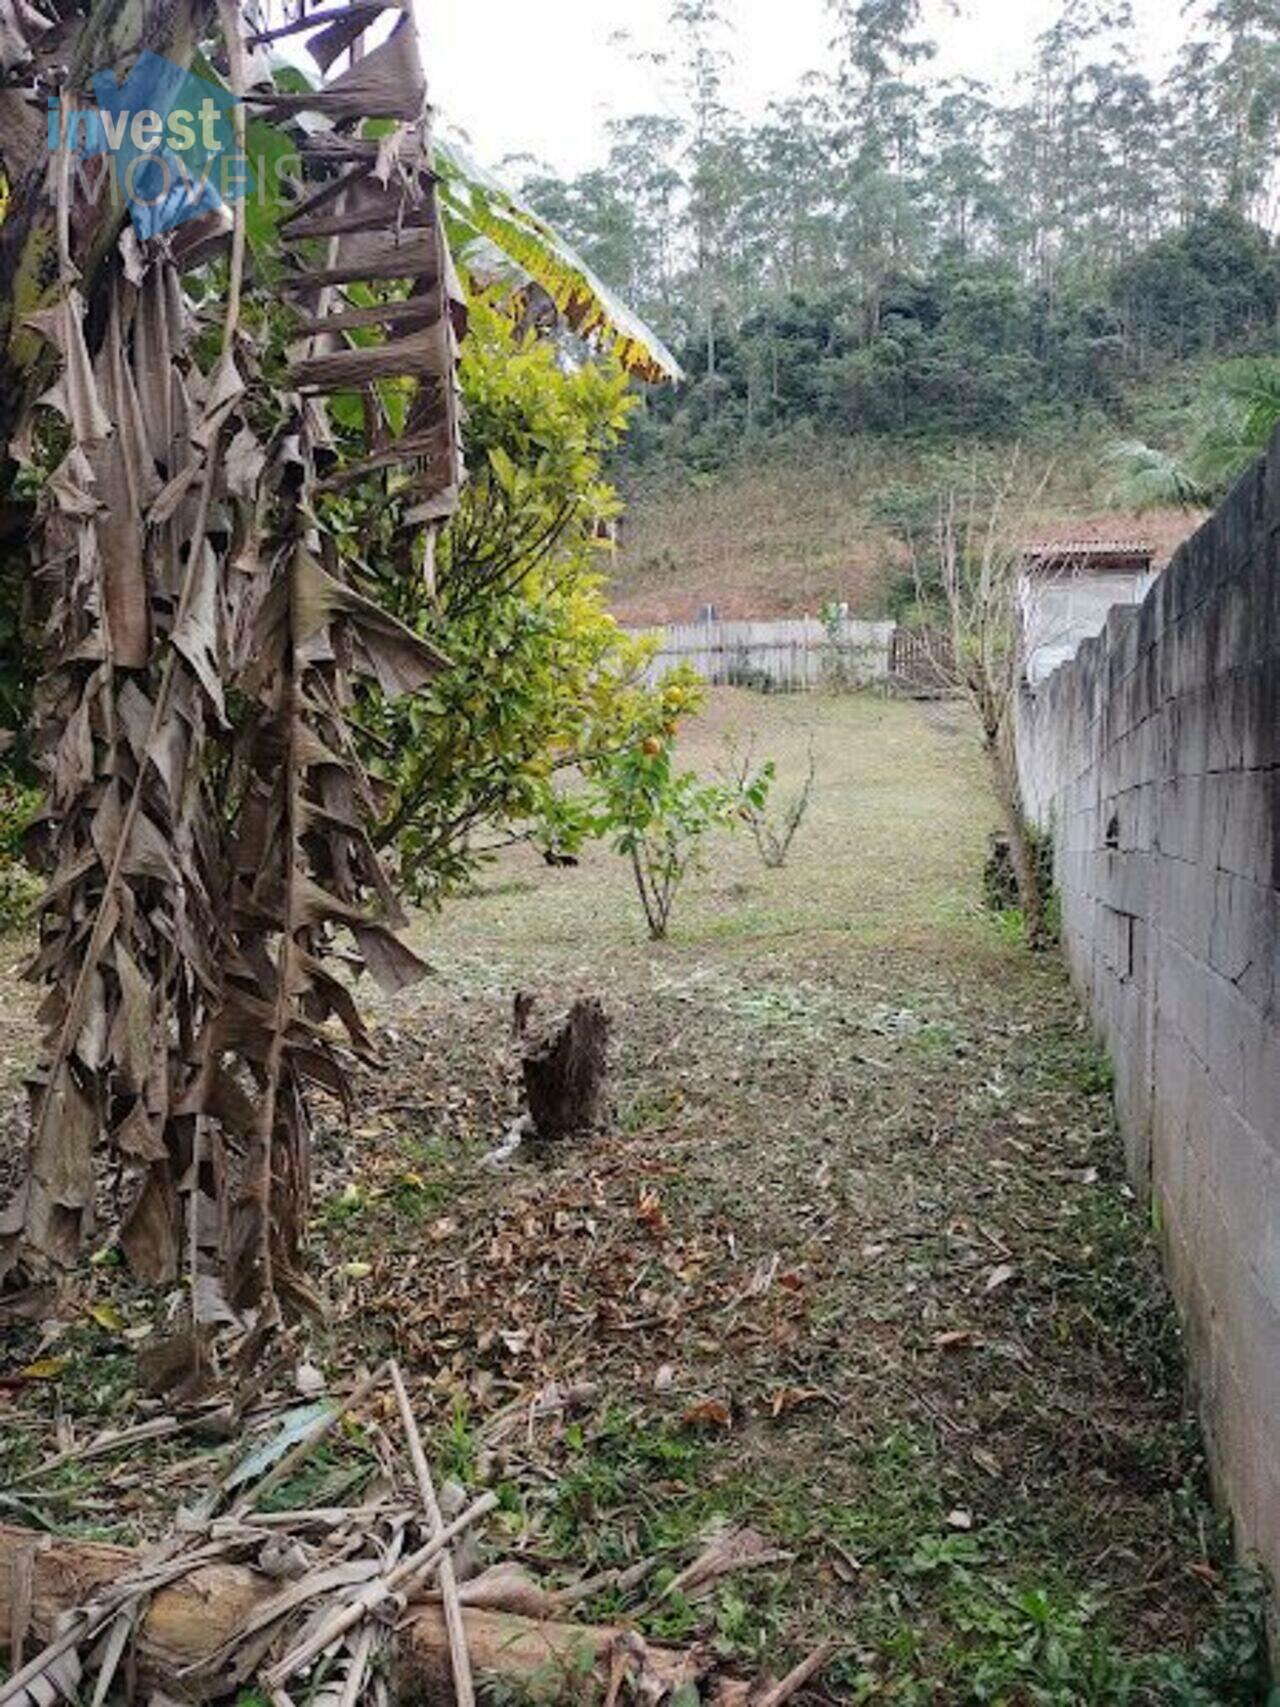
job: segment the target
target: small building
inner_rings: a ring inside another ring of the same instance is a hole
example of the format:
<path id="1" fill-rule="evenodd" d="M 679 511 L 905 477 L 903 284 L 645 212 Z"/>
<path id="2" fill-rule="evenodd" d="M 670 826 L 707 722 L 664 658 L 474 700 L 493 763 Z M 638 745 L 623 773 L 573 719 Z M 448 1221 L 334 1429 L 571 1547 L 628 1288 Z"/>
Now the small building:
<path id="1" fill-rule="evenodd" d="M 1066 539 L 1028 544 L 1023 553 L 1021 597 L 1026 651 L 1026 677 L 1035 686 L 1060 666 L 1074 657 L 1083 641 L 1102 632 L 1112 606 L 1141 604 L 1155 580 L 1157 547 L 1147 539 L 1113 538 Z"/>

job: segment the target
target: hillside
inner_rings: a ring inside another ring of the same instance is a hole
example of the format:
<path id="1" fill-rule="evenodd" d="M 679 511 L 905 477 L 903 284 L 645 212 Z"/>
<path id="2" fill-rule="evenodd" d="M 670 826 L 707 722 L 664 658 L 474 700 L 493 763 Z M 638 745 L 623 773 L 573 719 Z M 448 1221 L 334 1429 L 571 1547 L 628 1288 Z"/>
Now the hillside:
<path id="1" fill-rule="evenodd" d="M 1280 419 L 1280 249 L 1275 230 L 1280 174 L 1280 0 L 1191 0 L 1170 10 L 1161 76 L 1146 74 L 1147 44 L 1130 7 L 1057 0 L 1025 61 L 1001 44 L 999 85 L 952 80 L 935 30 L 940 9 L 916 0 L 840 0 L 821 57 L 762 118 L 735 110 L 731 94 L 741 29 L 723 0 L 673 5 L 667 36 L 672 102 L 617 117 L 590 166 L 569 179 L 532 166 L 523 184 L 532 205 L 677 355 L 684 383 L 652 388 L 631 422 L 624 483 L 632 505 L 613 579 L 617 612 L 631 620 L 694 616 L 708 602 L 731 616 L 810 612 L 834 598 L 867 615 L 901 602 L 906 537 L 927 541 L 938 495 L 970 459 L 997 468 L 1018 441 L 1056 469 L 1042 511 L 1024 519 L 1035 534 L 1132 531 L 1133 519 L 1113 509 L 1112 485 L 1136 501 L 1216 504 Z M 1171 512 L 1140 521 L 1166 554 L 1189 529 L 1189 519 Z"/>
<path id="2" fill-rule="evenodd" d="M 716 473 L 665 473 L 659 478 L 632 484 L 610 575 L 610 605 L 621 621 L 634 625 L 692 620 L 707 603 L 729 618 L 815 614 L 827 601 L 847 601 L 857 616 L 885 615 L 910 568 L 909 551 L 891 524 L 909 512 L 926 526 L 930 498 L 941 478 L 938 454 L 886 440 L 816 443 L 811 450 L 739 461 Z M 1122 533 L 1152 540 L 1162 564 L 1199 523 L 1199 514 L 1164 509 L 1137 516 L 1111 503 L 1098 456 L 1075 447 L 1044 452 L 1029 463 L 1039 473 L 1053 461 L 1054 471 L 1031 530 L 1039 539 Z"/>

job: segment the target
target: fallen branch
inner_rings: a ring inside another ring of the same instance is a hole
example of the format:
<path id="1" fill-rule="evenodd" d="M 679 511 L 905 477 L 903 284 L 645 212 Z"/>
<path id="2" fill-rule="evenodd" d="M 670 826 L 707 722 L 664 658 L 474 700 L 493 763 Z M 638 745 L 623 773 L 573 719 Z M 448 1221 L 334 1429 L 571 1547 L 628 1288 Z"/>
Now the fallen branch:
<path id="1" fill-rule="evenodd" d="M 464 1624 L 452 1559 L 446 1554 L 440 1561 L 437 1576 L 450 1643 L 456 1702 L 454 1707 L 474 1707 L 475 1697 Z M 445 1526 L 424 1448 L 398 1363 L 392 1359 L 390 1373 L 416 1479 L 424 1508 L 434 1536 L 441 1535 Z"/>
<path id="2" fill-rule="evenodd" d="M 135 1652 L 139 1681 L 181 1698 L 183 1672 L 199 1671 L 261 1607 L 280 1593 L 280 1584 L 246 1565 L 206 1564 L 178 1582 L 158 1589 L 137 1624 Z M 61 1616 L 93 1599 L 99 1590 L 136 1572 L 141 1556 L 137 1551 L 92 1542 L 51 1541 L 24 1529 L 0 1525 L 0 1643 L 9 1637 L 22 1555 L 32 1551 L 30 1629 L 38 1639 L 49 1640 Z M 525 1618 L 491 1609 L 463 1607 L 463 1622 L 476 1681 L 536 1682 L 590 1658 L 606 1676 L 622 1632 L 616 1628 Z M 406 1696 L 429 1702 L 449 1702 L 452 1684 L 449 1638 L 441 1605 L 422 1601 L 412 1606 L 398 1629 L 398 1664 Z M 655 1674 L 677 1684 L 688 1667 L 685 1650 L 650 1643 L 647 1661 Z M 720 1683 L 715 1707 L 746 1707 L 749 1686 L 734 1680 Z M 288 1697 L 281 1689 L 272 1697 L 287 1707 Z"/>
<path id="3" fill-rule="evenodd" d="M 795 1554 L 775 1547 L 763 1536 L 750 1527 L 724 1529 L 714 1536 L 702 1554 L 666 1586 L 660 1597 L 664 1599 L 680 1594 L 690 1598 L 726 1575 L 774 1564 L 787 1564 L 794 1560 Z"/>
<path id="4" fill-rule="evenodd" d="M 826 1667 L 839 1651 L 838 1644 L 829 1641 L 817 1649 L 782 1679 L 758 1698 L 752 1707 L 781 1707 L 794 1696 L 796 1692 Z"/>
<path id="5" fill-rule="evenodd" d="M 581 1580 L 551 1594 L 549 1598 L 558 1609 L 566 1610 L 607 1591 L 627 1592 L 639 1586 L 658 1566 L 660 1558 L 656 1554 L 625 1568 L 612 1568 Z"/>
<path id="6" fill-rule="evenodd" d="M 243 1519 L 230 1516 L 213 1518 L 209 1524 L 209 1533 L 213 1539 L 241 1532 L 247 1522 L 255 1530 L 278 1528 L 293 1530 L 313 1528 L 339 1528 L 355 1525 L 368 1526 L 392 1513 L 395 1508 L 391 1503 L 384 1501 L 349 1507 L 328 1507 L 293 1509 L 273 1512 L 255 1512 Z"/>
<path id="7" fill-rule="evenodd" d="M 70 1463 L 82 1463 L 135 1444 L 162 1440 L 187 1430 L 210 1426 L 212 1413 L 206 1412 L 184 1418 L 165 1416 L 103 1435 L 81 1447 L 74 1447 L 58 1453 L 11 1479 L 10 1488 L 26 1484 Z"/>

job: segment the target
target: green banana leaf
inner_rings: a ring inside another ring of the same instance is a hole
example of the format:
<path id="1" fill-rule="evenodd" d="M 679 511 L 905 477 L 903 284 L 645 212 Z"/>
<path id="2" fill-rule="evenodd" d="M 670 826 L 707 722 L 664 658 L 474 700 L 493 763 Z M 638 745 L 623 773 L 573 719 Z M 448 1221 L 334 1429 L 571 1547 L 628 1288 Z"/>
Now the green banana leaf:
<path id="1" fill-rule="evenodd" d="M 597 277 L 582 257 L 523 201 L 478 164 L 456 137 L 434 137 L 435 163 L 441 182 L 441 200 L 454 249 L 462 265 L 484 276 L 500 275 L 522 284 L 535 283 L 545 291 L 576 335 L 613 350 L 630 373 L 650 383 L 682 379 L 681 367 L 659 337 Z"/>

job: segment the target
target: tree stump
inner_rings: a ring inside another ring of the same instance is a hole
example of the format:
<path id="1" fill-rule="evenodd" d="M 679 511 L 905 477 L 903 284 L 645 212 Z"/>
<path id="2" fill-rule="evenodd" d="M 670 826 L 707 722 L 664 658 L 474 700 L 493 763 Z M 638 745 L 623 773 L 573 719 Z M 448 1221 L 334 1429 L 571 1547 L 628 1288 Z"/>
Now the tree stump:
<path id="1" fill-rule="evenodd" d="M 989 851 L 984 873 L 984 891 L 987 908 L 994 912 L 1003 912 L 1017 907 L 1020 900 L 1010 838 L 1006 832 L 993 832 L 989 839 Z"/>
<path id="2" fill-rule="evenodd" d="M 516 1025 L 521 1044 L 521 1068 L 527 1109 L 538 1139 L 550 1142 L 583 1135 L 599 1128 L 604 1120 L 610 1022 L 601 1002 L 595 997 L 575 999 L 566 1016 L 544 1028 L 539 1034 L 530 1035 L 531 998 L 523 994 L 516 997 Z"/>

